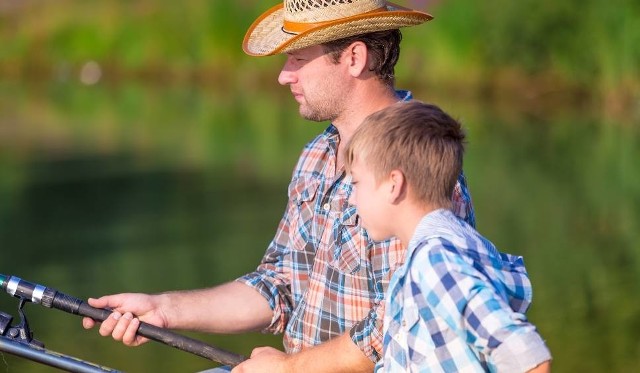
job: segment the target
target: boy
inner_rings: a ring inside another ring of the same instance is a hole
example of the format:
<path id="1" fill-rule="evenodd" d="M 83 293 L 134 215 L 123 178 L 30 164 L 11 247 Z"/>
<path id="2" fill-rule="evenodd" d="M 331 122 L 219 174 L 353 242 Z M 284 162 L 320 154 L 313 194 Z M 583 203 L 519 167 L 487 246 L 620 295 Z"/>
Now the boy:
<path id="1" fill-rule="evenodd" d="M 373 241 L 397 237 L 408 250 L 404 265 L 393 274 L 386 296 L 384 323 L 384 356 L 376 368 L 391 372 L 402 371 L 440 372 L 479 371 L 540 372 L 549 370 L 551 355 L 544 342 L 524 314 L 531 302 L 532 291 L 522 258 L 499 253 L 493 245 L 450 211 L 452 190 L 462 167 L 464 134 L 461 125 L 437 107 L 416 101 L 397 103 L 367 117 L 346 146 L 346 166 L 351 175 L 354 189 L 349 202 L 355 205 L 363 226 Z"/>

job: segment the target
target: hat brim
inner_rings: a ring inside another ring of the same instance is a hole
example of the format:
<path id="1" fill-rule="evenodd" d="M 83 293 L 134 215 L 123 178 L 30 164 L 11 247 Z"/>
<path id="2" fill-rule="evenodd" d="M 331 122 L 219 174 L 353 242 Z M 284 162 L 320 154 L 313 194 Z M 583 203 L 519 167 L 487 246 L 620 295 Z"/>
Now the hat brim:
<path id="1" fill-rule="evenodd" d="M 331 21 L 297 34 L 283 31 L 284 16 L 283 3 L 275 6 L 265 12 L 250 26 L 243 40 L 243 51 L 249 55 L 256 56 L 265 56 L 288 52 L 320 44 L 350 36 L 379 31 L 395 29 L 421 24 L 433 18 L 430 14 L 402 7 L 395 4 L 387 3 L 386 9 Z"/>

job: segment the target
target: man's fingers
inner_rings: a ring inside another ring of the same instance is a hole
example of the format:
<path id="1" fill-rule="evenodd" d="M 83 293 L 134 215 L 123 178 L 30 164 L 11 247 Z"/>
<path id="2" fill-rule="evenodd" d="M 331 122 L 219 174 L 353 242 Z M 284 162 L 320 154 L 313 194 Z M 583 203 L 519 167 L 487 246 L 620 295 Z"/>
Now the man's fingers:
<path id="1" fill-rule="evenodd" d="M 94 320 L 88 317 L 84 317 L 82 323 L 84 328 L 86 329 L 90 329 L 94 327 L 96 323 Z"/>
<path id="2" fill-rule="evenodd" d="M 88 298 L 87 303 L 91 306 L 97 308 L 104 308 L 108 306 L 108 297 L 104 296 L 106 297 L 96 298 Z"/>
<path id="3" fill-rule="evenodd" d="M 141 341 L 137 341 L 137 331 L 139 327 L 140 323 L 139 319 L 133 318 L 127 327 L 123 335 L 122 341 L 126 345 L 131 346 L 135 346 L 141 343 Z"/>
<path id="4" fill-rule="evenodd" d="M 100 326 L 99 330 L 99 334 L 102 336 L 107 336 L 112 334 L 115 328 L 122 316 L 119 312 L 113 312 L 108 318 L 104 320 Z"/>
<path id="5" fill-rule="evenodd" d="M 111 334 L 115 340 L 122 341 L 124 335 L 130 323 L 133 319 L 133 315 L 129 312 L 125 312 L 122 316 L 118 318 L 117 322 L 115 325 Z"/>

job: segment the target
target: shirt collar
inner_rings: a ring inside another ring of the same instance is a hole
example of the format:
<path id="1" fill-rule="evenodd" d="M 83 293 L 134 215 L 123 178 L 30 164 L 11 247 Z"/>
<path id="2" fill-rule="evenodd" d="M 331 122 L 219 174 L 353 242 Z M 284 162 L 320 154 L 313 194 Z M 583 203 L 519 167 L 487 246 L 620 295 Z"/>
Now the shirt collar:
<path id="1" fill-rule="evenodd" d="M 396 90 L 396 96 L 402 100 L 403 101 L 408 101 L 412 99 L 413 99 L 412 92 L 407 90 Z"/>
<path id="2" fill-rule="evenodd" d="M 413 235 L 409 242 L 407 256 L 410 257 L 415 249 L 425 237 L 442 233 L 444 228 L 445 230 L 448 226 L 447 222 L 451 219 L 456 219 L 455 215 L 448 209 L 437 209 L 424 216 L 417 225 Z"/>

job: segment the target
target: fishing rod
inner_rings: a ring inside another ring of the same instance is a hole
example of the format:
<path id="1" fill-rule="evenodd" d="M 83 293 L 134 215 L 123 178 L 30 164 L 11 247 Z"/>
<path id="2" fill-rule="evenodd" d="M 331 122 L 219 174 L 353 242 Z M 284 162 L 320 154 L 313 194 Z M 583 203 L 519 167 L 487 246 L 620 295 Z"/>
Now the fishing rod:
<path id="1" fill-rule="evenodd" d="M 53 367 L 76 373 L 122 373 L 114 369 L 99 365 L 74 357 L 56 352 L 51 350 L 45 349 L 43 343 L 33 338 L 33 334 L 29 328 L 27 318 L 23 311 L 24 304 L 26 303 L 26 299 L 20 299 L 18 309 L 21 320 L 19 324 L 15 326 L 11 323 L 13 318 L 10 314 L 0 311 L 0 351 L 9 353 L 36 362 Z"/>
<path id="2" fill-rule="evenodd" d="M 88 317 L 100 322 L 108 318 L 112 311 L 93 307 L 79 299 L 45 286 L 31 283 L 14 276 L 7 276 L 0 274 L 0 288 L 15 297 L 38 304 L 48 308 L 54 308 L 72 314 Z M 235 366 L 246 360 L 245 356 L 223 350 L 200 341 L 141 321 L 137 334 L 153 340 L 170 346 L 225 365 Z"/>
<path id="3" fill-rule="evenodd" d="M 101 366 L 66 355 L 42 348 L 32 347 L 20 342 L 4 336 L 0 336 L 0 350 L 21 357 L 49 366 L 62 369 L 70 372 L 83 373 L 119 373 L 120 371 Z"/>

